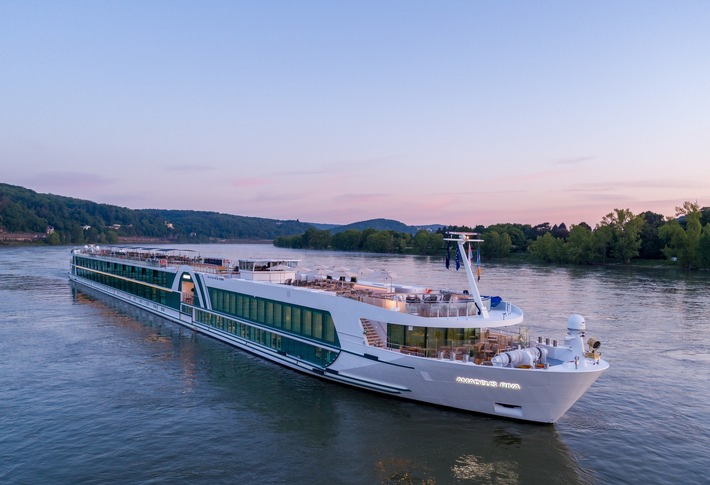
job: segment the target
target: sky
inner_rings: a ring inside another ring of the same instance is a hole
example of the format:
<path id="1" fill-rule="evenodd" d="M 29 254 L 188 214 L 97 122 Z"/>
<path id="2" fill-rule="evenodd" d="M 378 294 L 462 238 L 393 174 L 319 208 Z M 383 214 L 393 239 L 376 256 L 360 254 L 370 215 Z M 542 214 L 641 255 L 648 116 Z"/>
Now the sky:
<path id="1" fill-rule="evenodd" d="M 497 223 L 595 225 L 616 208 L 673 216 L 685 200 L 710 207 L 710 1 L 415 1 L 310 1 L 0 0 L 0 181 L 33 190 L 136 209 L 149 208 L 201 210 L 274 219 L 336 224 L 388 217 L 409 224 L 491 225 Z"/>

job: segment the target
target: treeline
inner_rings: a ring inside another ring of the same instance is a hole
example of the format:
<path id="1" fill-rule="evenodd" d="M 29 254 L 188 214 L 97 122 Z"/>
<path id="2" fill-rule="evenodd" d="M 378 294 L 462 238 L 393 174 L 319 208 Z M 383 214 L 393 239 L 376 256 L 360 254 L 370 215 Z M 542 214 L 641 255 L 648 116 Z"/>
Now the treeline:
<path id="1" fill-rule="evenodd" d="M 409 253 L 427 255 L 440 254 L 443 241 L 443 235 L 424 230 L 418 231 L 415 235 L 405 232 L 399 232 L 392 230 L 379 230 L 372 228 L 362 230 L 350 229 L 333 234 L 328 230 L 320 230 L 313 228 L 309 228 L 301 235 L 276 237 L 273 244 L 278 247 L 313 249 L 330 249 L 348 251 L 360 251 L 378 253 L 397 253 L 402 254 Z"/>
<path id="2" fill-rule="evenodd" d="M 330 231 L 310 228 L 300 235 L 277 237 L 273 243 L 279 247 L 426 255 L 444 255 L 444 234 L 448 231 L 467 231 L 479 233 L 485 242 L 481 246 L 481 254 L 486 259 L 504 258 L 514 254 L 529 254 L 541 261 L 551 263 L 600 264 L 611 262 L 629 263 L 635 258 L 654 260 L 671 259 L 686 269 L 710 268 L 710 208 L 699 209 L 698 204 L 686 202 L 676 209 L 676 217 L 667 218 L 659 214 L 648 212 L 635 215 L 627 209 L 616 209 L 603 218 L 594 228 L 583 222 L 568 229 L 564 223 L 551 226 L 547 222 L 534 226 L 523 224 L 498 224 L 486 227 L 449 226 L 434 232 L 423 230 L 413 235 L 396 231 L 368 229 L 360 231 L 352 229 L 332 235 Z"/>
<path id="3" fill-rule="evenodd" d="M 121 238 L 150 238 L 181 243 L 197 243 L 224 240 L 271 240 L 280 235 L 301 233 L 311 226 L 306 223 L 239 216 L 210 212 L 149 209 L 135 210 L 116 206 L 49 194 L 40 194 L 32 190 L 6 184 L 0 184 L 0 232 L 11 233 L 45 233 L 44 243 L 55 244 L 116 243 Z"/>
<path id="4" fill-rule="evenodd" d="M 649 212 L 635 215 L 627 209 L 617 209 L 606 215 L 600 223 L 593 229 L 585 224 L 573 226 L 565 237 L 555 237 L 550 233 L 542 235 L 530 244 L 530 251 L 539 260 L 549 262 L 584 264 L 596 264 L 614 261 L 629 264 L 633 258 L 654 259 L 667 259 L 677 262 L 681 267 L 689 269 L 710 269 L 710 208 L 699 209 L 698 203 L 686 202 L 681 206 L 676 208 L 676 217 L 668 218 Z"/>

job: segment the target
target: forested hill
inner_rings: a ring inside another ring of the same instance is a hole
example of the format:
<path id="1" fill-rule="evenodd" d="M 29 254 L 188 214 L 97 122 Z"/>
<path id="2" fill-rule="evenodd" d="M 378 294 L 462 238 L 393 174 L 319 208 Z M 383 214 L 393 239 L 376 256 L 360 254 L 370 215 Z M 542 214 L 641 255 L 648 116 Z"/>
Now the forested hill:
<path id="1" fill-rule="evenodd" d="M 415 226 L 409 226 L 395 220 L 381 218 L 379 219 L 373 219 L 329 228 L 330 234 L 335 234 L 349 230 L 355 230 L 362 231 L 368 229 L 374 229 L 379 231 L 388 230 L 414 235 L 420 230 L 424 229 L 426 230 L 435 231 L 444 226 L 442 225 Z"/>
<path id="2" fill-rule="evenodd" d="M 54 244 L 113 243 L 134 238 L 150 238 L 178 242 L 205 242 L 225 240 L 271 240 L 277 237 L 302 233 L 312 226 L 295 220 L 279 220 L 223 214 L 215 212 L 148 209 L 136 210 L 51 194 L 43 194 L 21 187 L 0 183 L 0 233 L 24 233 L 47 234 L 47 241 Z"/>
<path id="3" fill-rule="evenodd" d="M 26 188 L 0 183 L 0 242 L 13 239 L 7 235 L 22 233 L 26 235 L 22 240 L 42 239 L 52 244 L 114 243 L 122 241 L 157 240 L 187 243 L 197 243 L 240 240 L 272 240 L 278 237 L 301 234 L 310 228 L 330 231 L 334 234 L 349 229 L 363 229 L 392 230 L 415 234 L 420 227 L 408 226 L 398 221 L 386 219 L 376 219 L 354 223 L 346 226 L 301 222 L 297 220 L 280 220 L 232 215 L 214 212 L 182 210 L 144 209 L 137 210 L 52 194 L 42 194 Z"/>

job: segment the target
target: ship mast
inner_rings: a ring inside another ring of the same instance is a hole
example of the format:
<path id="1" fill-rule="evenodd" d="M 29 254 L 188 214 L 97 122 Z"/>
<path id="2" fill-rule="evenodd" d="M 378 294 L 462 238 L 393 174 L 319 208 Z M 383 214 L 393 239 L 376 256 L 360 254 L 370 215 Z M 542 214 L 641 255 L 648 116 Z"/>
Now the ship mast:
<path id="1" fill-rule="evenodd" d="M 448 232 L 449 236 L 444 238 L 445 241 L 456 242 L 460 256 L 463 260 L 465 272 L 468 278 L 471 294 L 476 304 L 480 310 L 481 316 L 485 319 L 489 318 L 489 312 L 483 304 L 481 296 L 473 274 L 471 262 L 465 249 L 465 243 L 480 243 L 484 240 L 473 238 L 479 234 L 468 232 Z"/>

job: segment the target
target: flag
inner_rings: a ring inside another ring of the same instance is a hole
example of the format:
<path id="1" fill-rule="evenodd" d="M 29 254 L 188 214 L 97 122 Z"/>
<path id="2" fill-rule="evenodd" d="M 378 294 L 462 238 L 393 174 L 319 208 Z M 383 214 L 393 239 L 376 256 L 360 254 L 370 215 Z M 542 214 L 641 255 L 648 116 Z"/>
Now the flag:
<path id="1" fill-rule="evenodd" d="M 460 250 L 459 246 L 457 244 L 456 253 L 456 260 L 455 258 L 456 266 L 456 267 L 457 272 L 460 268 L 460 261 L 461 257 Z"/>
<path id="2" fill-rule="evenodd" d="M 472 250 L 470 243 L 469 242 L 468 249 L 468 256 L 469 262 L 471 262 L 473 261 L 473 257 Z"/>
<path id="3" fill-rule="evenodd" d="M 445 265 L 446 269 L 449 269 L 450 265 L 450 242 L 447 242 L 446 254 L 445 259 Z"/>

